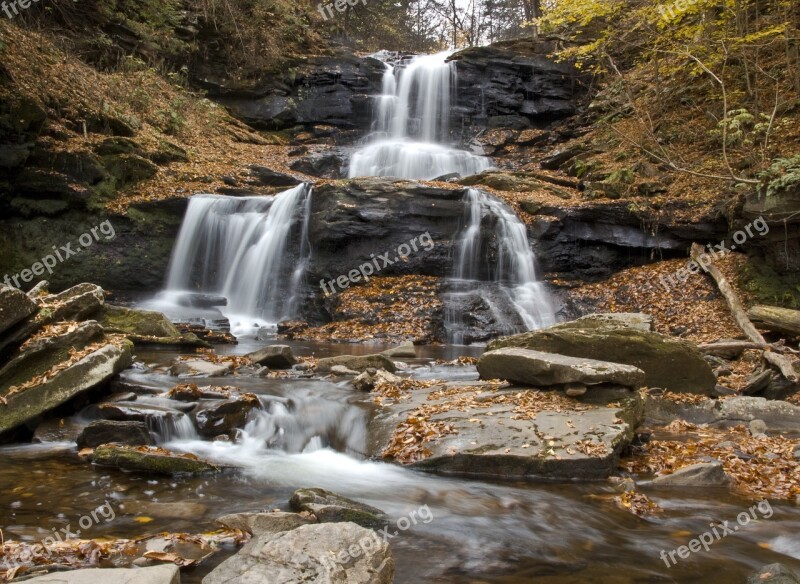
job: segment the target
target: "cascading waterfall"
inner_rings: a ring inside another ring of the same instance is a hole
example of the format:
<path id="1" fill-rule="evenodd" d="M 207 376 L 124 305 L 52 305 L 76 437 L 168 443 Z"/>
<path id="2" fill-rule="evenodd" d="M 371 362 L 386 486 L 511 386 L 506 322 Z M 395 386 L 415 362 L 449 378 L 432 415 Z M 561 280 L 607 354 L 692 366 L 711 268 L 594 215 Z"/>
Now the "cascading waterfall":
<path id="1" fill-rule="evenodd" d="M 491 161 L 486 157 L 449 147 L 449 117 L 451 106 L 451 96 L 456 86 L 456 70 L 453 64 L 448 62 L 449 51 L 432 55 L 417 56 L 405 67 L 388 65 L 383 77 L 382 94 L 377 97 L 373 123 L 373 133 L 368 144 L 353 154 L 350 161 L 349 176 L 390 176 L 409 179 L 432 179 L 453 173 L 465 176 L 479 173 L 491 167 Z"/>
<path id="2" fill-rule="evenodd" d="M 160 295 L 155 307 L 171 315 L 175 312 L 169 305 L 184 305 L 179 298 L 198 293 L 221 296 L 227 299 L 227 306 L 221 310 L 230 319 L 232 332 L 237 335 L 251 334 L 258 328 L 273 325 L 281 320 L 294 316 L 299 305 L 300 291 L 308 257 L 307 227 L 310 210 L 311 186 L 303 184 L 272 197 L 232 197 L 216 195 L 198 195 L 191 198 L 170 262 L 166 291 Z"/>
<path id="3" fill-rule="evenodd" d="M 458 344 L 468 341 L 464 319 L 466 312 L 454 302 L 479 293 L 504 333 L 519 332 L 519 326 L 510 318 L 497 297 L 493 298 L 485 284 L 491 282 L 497 284 L 499 291 L 506 295 L 525 330 L 532 330 L 546 327 L 555 323 L 555 312 L 547 289 L 537 276 L 535 257 L 530 247 L 525 225 L 506 204 L 477 189 L 468 189 L 465 196 L 465 218 L 455 246 L 454 269 L 451 285 L 452 292 L 445 296 L 447 327 L 451 342 Z M 496 259 L 489 261 L 489 245 L 484 239 L 483 223 L 489 219 L 494 225 L 493 237 L 496 241 Z"/>

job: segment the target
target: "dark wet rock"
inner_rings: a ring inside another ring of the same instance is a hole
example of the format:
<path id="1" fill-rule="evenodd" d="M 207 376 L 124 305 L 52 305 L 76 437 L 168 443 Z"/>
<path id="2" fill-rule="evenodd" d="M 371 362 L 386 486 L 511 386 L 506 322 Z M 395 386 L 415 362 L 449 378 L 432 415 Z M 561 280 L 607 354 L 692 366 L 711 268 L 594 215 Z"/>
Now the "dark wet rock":
<path id="1" fill-rule="evenodd" d="M 800 577 L 790 569 L 782 564 L 774 563 L 763 567 L 757 572 L 748 577 L 746 584 L 800 584 Z"/>
<path id="2" fill-rule="evenodd" d="M 644 383 L 645 375 L 643 371 L 633 366 L 584 358 L 579 358 L 519 348 L 503 348 L 484 353 L 478 361 L 477 368 L 482 379 L 503 379 L 520 384 L 543 387 L 576 383 L 586 385 L 608 384 L 621 385 L 637 390 Z"/>
<path id="3" fill-rule="evenodd" d="M 5 286 L 0 286 L 0 334 L 1 334 L 28 317 L 34 314 L 38 308 L 35 302 L 28 297 L 25 293 L 17 289 Z"/>
<path id="4" fill-rule="evenodd" d="M 291 509 L 296 512 L 306 512 L 313 513 L 319 522 L 326 523 L 351 522 L 369 528 L 377 528 L 386 524 L 389 518 L 379 509 L 355 501 L 323 489 L 315 488 L 307 488 L 296 490 L 289 502 Z"/>
<path id="5" fill-rule="evenodd" d="M 121 341 L 117 344 L 106 344 L 79 360 L 46 379 L 36 380 L 35 384 L 15 393 L 8 392 L 11 386 L 31 381 L 31 377 L 21 376 L 6 381 L 0 391 L 6 403 L 0 410 L 0 433 L 10 430 L 28 422 L 84 393 L 103 385 L 115 375 L 131 364 L 132 360 L 131 354 L 132 346 L 128 341 Z"/>
<path id="6" fill-rule="evenodd" d="M 107 332 L 120 333 L 125 335 L 136 344 L 146 344 L 209 348 L 212 346 L 191 333 L 183 333 L 161 313 L 157 312 L 126 308 L 106 304 L 97 317 Z"/>
<path id="7" fill-rule="evenodd" d="M 137 448 L 118 445 L 104 445 L 95 449 L 91 457 L 92 462 L 100 466 L 113 466 L 124 470 L 167 475 L 194 474 L 216 472 L 220 469 L 212 464 L 201 460 L 191 455 L 176 455 L 162 449 L 141 447 Z"/>
<path id="8" fill-rule="evenodd" d="M 212 437 L 223 434 L 227 434 L 246 425 L 251 412 L 262 407 L 258 397 L 253 394 L 244 394 L 219 403 L 213 403 L 195 414 L 198 431 L 206 437 Z"/>
<path id="9" fill-rule="evenodd" d="M 146 422 L 155 426 L 168 424 L 184 416 L 184 412 L 175 409 L 144 404 L 119 402 L 103 403 L 89 406 L 88 413 L 96 415 L 105 420 L 132 422 Z"/>
<path id="10" fill-rule="evenodd" d="M 647 397 L 646 406 L 647 419 L 653 423 L 669 423 L 678 418 L 694 424 L 707 424 L 719 427 L 730 427 L 743 424 L 747 424 L 756 419 L 761 420 L 765 423 L 769 432 L 796 431 L 800 426 L 800 407 L 784 401 L 770 400 L 760 397 L 731 397 L 724 400 L 708 400 L 704 402 L 683 404 L 664 398 L 652 395 Z"/>
<path id="11" fill-rule="evenodd" d="M 410 464 L 412 468 L 432 472 L 486 478 L 514 479 L 529 478 L 568 479 L 604 479 L 616 472 L 620 456 L 633 440 L 634 430 L 643 420 L 643 403 L 639 393 L 624 389 L 624 396 L 591 390 L 579 399 L 566 398 L 562 392 L 554 390 L 550 395 L 566 400 L 555 407 L 532 413 L 530 418 L 515 411 L 522 388 L 495 389 L 484 384 L 477 384 L 471 396 L 488 403 L 483 407 L 464 411 L 454 408 L 430 416 L 428 423 L 448 425 L 456 433 L 445 433 L 424 444 L 429 456 Z M 414 390 L 408 399 L 383 406 L 370 427 L 370 454 L 379 458 L 390 445 L 399 421 L 405 420 L 421 406 L 446 409 L 454 397 L 440 392 L 443 386 Z"/>
<path id="12" fill-rule="evenodd" d="M 86 423 L 78 420 L 74 417 L 68 418 L 52 418 L 43 420 L 36 428 L 32 440 L 33 443 L 69 442 L 75 442 L 86 426 Z"/>
<path id="13" fill-rule="evenodd" d="M 294 356 L 290 347 L 285 345 L 270 345 L 249 354 L 245 356 L 255 363 L 274 369 L 289 369 L 298 362 Z"/>
<path id="14" fill-rule="evenodd" d="M 261 513 L 239 513 L 226 515 L 217 519 L 217 523 L 231 529 L 237 529 L 255 536 L 290 531 L 299 527 L 317 522 L 306 515 L 302 515 L 298 513 L 291 513 L 274 511 Z"/>
<path id="15" fill-rule="evenodd" d="M 731 485 L 732 480 L 725 472 L 722 464 L 718 462 L 712 463 L 700 463 L 681 468 L 671 474 L 659 476 L 652 480 L 651 484 L 655 486 L 674 487 L 727 487 Z"/>
<path id="16" fill-rule="evenodd" d="M 444 304 L 446 313 L 459 315 L 457 322 L 448 322 L 446 318 L 442 324 L 445 332 L 440 336 L 456 339 L 465 344 L 485 342 L 500 336 L 511 334 L 525 329 L 525 324 L 507 293 L 499 283 L 491 282 L 469 282 L 453 280 L 442 282 L 440 295 Z"/>
<path id="17" fill-rule="evenodd" d="M 338 179 L 346 175 L 343 170 L 348 159 L 344 154 L 338 151 L 330 152 L 314 152 L 290 163 L 290 169 L 312 176 L 320 178 Z"/>
<path id="18" fill-rule="evenodd" d="M 320 359 L 316 368 L 317 372 L 323 373 L 331 371 L 334 366 L 342 366 L 349 370 L 359 372 L 363 371 L 370 368 L 383 369 L 392 373 L 396 372 L 396 367 L 393 361 L 384 355 L 379 354 L 364 356 L 344 355 Z"/>
<path id="19" fill-rule="evenodd" d="M 103 568 L 81 569 L 67 572 L 57 571 L 50 574 L 35 577 L 26 581 L 37 584 L 96 584 L 100 582 L 104 584 L 180 584 L 180 569 L 175 565 L 160 565 L 151 567 L 135 568 Z"/>
<path id="20" fill-rule="evenodd" d="M 394 562 L 389 545 L 374 532 L 352 523 L 305 525 L 289 531 L 263 535 L 255 538 L 245 545 L 239 553 L 221 564 L 203 579 L 203 584 L 244 584 L 254 582 L 279 582 L 283 584 L 300 584 L 312 582 L 316 584 L 392 584 L 394 577 Z"/>
<path id="21" fill-rule="evenodd" d="M 503 348 L 517 347 L 580 358 L 602 360 L 635 366 L 644 371 L 646 376 L 645 382 L 647 386 L 667 389 L 675 392 L 711 395 L 717 382 L 709 365 L 694 345 L 685 341 L 612 323 L 596 322 L 583 320 L 560 324 L 543 330 L 519 334 L 494 341 L 487 348 L 491 351 Z"/>
<path id="22" fill-rule="evenodd" d="M 253 165 L 249 167 L 251 178 L 251 183 L 261 186 L 276 187 L 292 187 L 302 183 L 302 181 L 290 175 L 276 171 L 263 166 Z"/>
<path id="23" fill-rule="evenodd" d="M 133 446 L 147 446 L 155 444 L 145 422 L 127 421 L 97 420 L 89 424 L 81 433 L 77 439 L 78 448 L 93 448 L 105 444 L 115 443 Z"/>

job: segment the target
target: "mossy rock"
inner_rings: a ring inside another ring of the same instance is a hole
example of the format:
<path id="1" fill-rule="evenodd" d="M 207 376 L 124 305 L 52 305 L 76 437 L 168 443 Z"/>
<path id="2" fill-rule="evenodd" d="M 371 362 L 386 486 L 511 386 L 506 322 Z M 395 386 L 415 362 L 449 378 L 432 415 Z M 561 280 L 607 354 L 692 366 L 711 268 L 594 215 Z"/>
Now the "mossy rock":
<path id="1" fill-rule="evenodd" d="M 166 451 L 147 447 L 135 448 L 118 445 L 108 444 L 96 448 L 91 458 L 93 463 L 102 466 L 113 466 L 125 470 L 164 475 L 199 474 L 214 473 L 220 470 L 217 466 L 189 455 L 175 455 Z"/>
<path id="2" fill-rule="evenodd" d="M 171 142 L 162 139 L 157 149 L 149 154 L 148 158 L 153 162 L 160 165 L 168 164 L 174 162 L 189 162 L 189 157 L 187 151 L 183 148 Z"/>
<path id="3" fill-rule="evenodd" d="M 290 508 L 296 512 L 309 512 L 314 514 L 320 523 L 332 523 L 351 522 L 366 528 L 378 528 L 388 523 L 388 518 L 384 512 L 379 509 L 357 502 L 323 489 L 317 488 L 298 489 L 290 500 Z"/>
<path id="4" fill-rule="evenodd" d="M 210 345 L 192 333 L 182 334 L 162 313 L 128 308 L 111 305 L 105 305 L 97 319 L 106 331 L 123 334 L 136 344 L 157 344 L 179 346 L 210 347 Z"/>
<path id="5" fill-rule="evenodd" d="M 159 168 L 154 163 L 144 158 L 134 154 L 118 154 L 104 157 L 105 165 L 110 174 L 116 179 L 119 186 L 134 183 L 151 178 L 157 174 Z"/>
<path id="6" fill-rule="evenodd" d="M 490 351 L 507 347 L 518 347 L 570 356 L 633 365 L 646 373 L 645 384 L 649 387 L 663 388 L 674 392 L 711 395 L 716 385 L 716 379 L 710 367 L 696 347 L 689 342 L 656 333 L 639 330 L 600 321 L 584 320 L 560 324 L 550 328 L 511 336 L 496 340 L 486 348 Z"/>
<path id="7" fill-rule="evenodd" d="M 105 139 L 95 150 L 99 154 L 103 156 L 107 156 L 123 154 L 135 154 L 140 156 L 144 156 L 144 149 L 136 142 L 129 138 L 116 136 Z"/>

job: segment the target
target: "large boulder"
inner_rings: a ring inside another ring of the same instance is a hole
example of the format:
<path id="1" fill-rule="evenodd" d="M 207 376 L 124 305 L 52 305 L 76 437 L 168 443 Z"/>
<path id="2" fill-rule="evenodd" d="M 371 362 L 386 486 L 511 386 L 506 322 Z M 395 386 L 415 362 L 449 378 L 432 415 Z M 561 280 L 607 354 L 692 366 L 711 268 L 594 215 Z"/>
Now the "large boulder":
<path id="1" fill-rule="evenodd" d="M 676 392 L 711 395 L 716 385 L 716 379 L 711 368 L 694 345 L 688 342 L 663 335 L 609 322 L 593 320 L 583 320 L 560 324 L 543 330 L 524 333 L 496 340 L 488 345 L 488 351 L 516 347 L 579 358 L 600 360 L 630 365 L 645 371 L 645 384 L 650 387 L 657 387 Z"/>
<path id="2" fill-rule="evenodd" d="M 374 354 L 361 356 L 345 355 L 320 359 L 316 367 L 317 372 L 330 372 L 334 366 L 342 366 L 349 370 L 361 372 L 371 368 L 378 369 L 384 369 L 392 373 L 396 372 L 396 367 L 393 361 L 383 354 Z"/>
<path id="3" fill-rule="evenodd" d="M 482 379 L 504 379 L 525 385 L 540 386 L 564 385 L 575 383 L 586 385 L 611 384 L 620 385 L 634 389 L 639 389 L 644 381 L 645 375 L 643 371 L 633 366 L 582 358 L 578 358 L 518 348 L 505 348 L 484 353 L 478 361 L 477 368 Z"/>
<path id="4" fill-rule="evenodd" d="M 289 584 L 392 584 L 394 576 L 394 562 L 389 545 L 375 532 L 352 523 L 328 523 L 301 526 L 293 530 L 258 536 L 245 545 L 239 553 L 221 564 L 203 579 L 203 584 L 246 584 L 258 582 Z"/>
<path id="5" fill-rule="evenodd" d="M 71 358 L 52 369 L 52 374 L 36 378 L 24 377 L 8 380 L 0 389 L 0 395 L 5 403 L 0 406 L 0 434 L 22 425 L 86 392 L 104 384 L 115 375 L 130 365 L 132 361 L 132 346 L 128 340 L 118 340 L 117 342 L 103 345 L 90 353 L 75 360 Z"/>
<path id="6" fill-rule="evenodd" d="M 320 523 L 351 522 L 369 528 L 377 528 L 387 523 L 388 518 L 381 510 L 349 499 L 340 495 L 318 488 L 308 488 L 295 491 L 290 501 L 291 510 L 298 512 L 305 511 L 314 514 Z"/>
<path id="7" fill-rule="evenodd" d="M 37 309 L 36 303 L 32 300 L 23 292 L 15 288 L 3 286 L 0 289 L 0 335 L 26 318 L 34 314 Z"/>
<path id="8" fill-rule="evenodd" d="M 101 582 L 105 584 L 180 584 L 180 569 L 175 565 L 161 565 L 145 568 L 103 568 L 83 569 L 65 572 L 60 571 L 26 580 L 28 582 L 38 584 L 97 584 Z"/>
<path id="9" fill-rule="evenodd" d="M 288 369 L 298 362 L 294 356 L 290 347 L 285 345 L 270 345 L 249 354 L 245 356 L 255 363 L 273 369 Z"/>

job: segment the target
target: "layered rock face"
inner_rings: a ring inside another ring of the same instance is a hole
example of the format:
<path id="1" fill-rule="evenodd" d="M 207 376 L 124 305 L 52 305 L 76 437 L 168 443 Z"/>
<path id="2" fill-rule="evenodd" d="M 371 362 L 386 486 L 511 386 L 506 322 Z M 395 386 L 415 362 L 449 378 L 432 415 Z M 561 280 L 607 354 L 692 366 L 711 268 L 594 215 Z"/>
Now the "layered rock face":
<path id="1" fill-rule="evenodd" d="M 573 114 L 582 95 L 576 71 L 569 65 L 556 63 L 546 55 L 553 49 L 548 43 L 529 40 L 523 40 L 460 51 L 452 56 L 458 80 L 458 88 L 454 93 L 455 105 L 451 112 L 451 127 L 461 130 L 499 126 L 527 127 Z M 273 130 L 287 129 L 296 126 L 332 125 L 338 128 L 368 130 L 372 117 L 373 102 L 372 97 L 380 93 L 384 64 L 374 57 L 359 58 L 345 51 L 338 51 L 335 55 L 305 59 L 289 67 L 291 74 L 281 78 L 270 77 L 257 84 L 244 87 L 208 78 L 200 80 L 213 98 L 229 108 L 239 118 L 256 127 Z"/>

